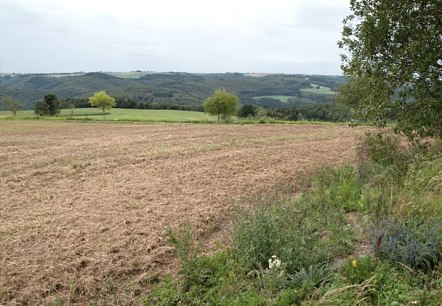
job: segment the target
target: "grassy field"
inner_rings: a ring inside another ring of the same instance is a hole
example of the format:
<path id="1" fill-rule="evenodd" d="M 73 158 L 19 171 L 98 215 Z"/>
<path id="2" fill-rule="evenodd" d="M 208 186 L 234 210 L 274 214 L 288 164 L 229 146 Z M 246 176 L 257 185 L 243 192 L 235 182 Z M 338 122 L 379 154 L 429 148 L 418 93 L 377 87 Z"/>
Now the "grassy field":
<path id="1" fill-rule="evenodd" d="M 157 122 L 212 122 L 216 121 L 216 116 L 211 116 L 201 112 L 182 111 L 174 110 L 150 110 L 128 109 L 122 109 L 114 108 L 106 112 L 105 120 L 112 121 L 134 121 Z M 74 116 L 71 116 L 71 110 L 66 109 L 62 110 L 60 116 L 50 118 L 46 117 L 44 118 L 56 120 L 61 119 L 62 120 L 66 118 L 84 120 L 103 120 L 103 112 L 95 108 L 80 108 L 74 110 Z M 18 111 L 16 118 L 20 119 L 36 117 L 32 110 Z M 3 111 L 0 114 L 0 118 L 10 118 L 12 113 Z"/>
<path id="2" fill-rule="evenodd" d="M 312 87 L 310 88 L 303 88 L 299 90 L 302 92 L 311 93 L 315 94 L 332 95 L 336 94 L 336 92 L 332 91 L 331 92 L 331 88 L 323 86 L 321 86 L 315 84 L 311 84 Z M 319 86 L 319 88 L 317 87 Z"/>
<path id="3" fill-rule="evenodd" d="M 294 98 L 291 96 L 275 95 L 272 95 L 268 96 L 256 96 L 252 98 L 255 100 L 257 100 L 265 98 L 269 98 L 278 100 L 283 103 L 287 103 L 289 98 Z"/>
<path id="4" fill-rule="evenodd" d="M 157 122 L 180 123 L 213 123 L 217 122 L 217 117 L 206 114 L 202 112 L 183 111 L 173 110 L 154 110 L 132 109 L 122 109 L 114 108 L 106 112 L 104 119 L 102 111 L 95 108 L 79 108 L 74 110 L 74 116 L 71 115 L 71 110 L 64 109 L 59 116 L 51 117 L 42 117 L 36 116 L 32 110 L 19 111 L 14 118 L 11 112 L 5 111 L 0 111 L 0 119 L 9 120 L 24 120 L 29 119 L 54 121 L 55 120 L 100 121 L 113 122 L 119 121 L 122 122 Z M 303 124 L 308 124 L 327 125 L 344 125 L 347 123 L 337 123 L 322 121 L 293 121 L 279 120 L 271 118 L 240 118 L 233 116 L 227 121 L 222 122 L 234 124 L 294 124 L 298 125 Z"/>

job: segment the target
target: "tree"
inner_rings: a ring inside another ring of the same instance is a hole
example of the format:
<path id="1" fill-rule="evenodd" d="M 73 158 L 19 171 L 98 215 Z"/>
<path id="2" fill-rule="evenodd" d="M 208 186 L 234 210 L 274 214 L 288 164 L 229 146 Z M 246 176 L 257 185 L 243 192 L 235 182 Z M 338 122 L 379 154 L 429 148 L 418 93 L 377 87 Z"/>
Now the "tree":
<path id="1" fill-rule="evenodd" d="M 94 94 L 94 95 L 89 98 L 89 103 L 90 103 L 92 107 L 97 107 L 102 109 L 103 113 L 103 120 L 105 117 L 105 111 L 106 109 L 110 109 L 116 105 L 115 99 L 112 97 L 106 94 L 105 91 L 101 91 Z"/>
<path id="2" fill-rule="evenodd" d="M 60 110 L 61 105 L 60 101 L 57 97 L 56 95 L 51 93 L 46 95 L 43 100 L 37 102 L 34 109 L 34 113 L 41 116 L 47 115 L 52 116 L 59 114 L 61 109 Z"/>
<path id="3" fill-rule="evenodd" d="M 238 113 L 238 117 L 243 117 L 243 118 L 251 116 L 255 116 L 255 107 L 252 105 L 243 105 L 240 109 Z"/>
<path id="4" fill-rule="evenodd" d="M 217 115 L 218 123 L 220 119 L 220 115 L 229 116 L 235 114 L 237 104 L 239 103 L 239 100 L 235 93 L 229 92 L 224 89 L 217 89 L 210 97 L 205 100 L 204 105 L 204 111 L 212 115 Z"/>
<path id="5" fill-rule="evenodd" d="M 22 106 L 22 104 L 11 97 L 9 96 L 5 96 L 0 99 L 2 104 L 4 105 L 4 107 L 12 112 L 14 117 L 15 117 L 17 112 Z"/>
<path id="6" fill-rule="evenodd" d="M 340 90 L 339 100 L 348 105 L 361 117 L 376 120 L 378 124 L 385 125 L 387 119 L 393 112 L 397 117 L 396 130 L 411 135 L 442 135 L 442 15 L 440 0 L 351 0 L 351 14 L 344 19 L 342 38 L 337 44 L 347 52 L 341 56 L 343 61 L 342 69 L 349 82 Z"/>

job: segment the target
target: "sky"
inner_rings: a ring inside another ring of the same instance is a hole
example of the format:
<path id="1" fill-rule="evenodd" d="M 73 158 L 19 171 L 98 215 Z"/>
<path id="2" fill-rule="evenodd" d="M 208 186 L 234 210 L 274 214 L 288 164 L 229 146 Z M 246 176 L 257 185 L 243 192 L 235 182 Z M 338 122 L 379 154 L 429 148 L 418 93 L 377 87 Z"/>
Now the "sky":
<path id="1" fill-rule="evenodd" d="M 339 51 L 336 42 L 340 39 L 343 19 L 349 12 L 349 0 L 273 0 L 269 1 L 251 0 L 118 0 L 97 1 L 93 0 L 0 0 L 0 72 L 35 73 L 110 71 L 131 71 L 135 70 L 163 72 L 168 71 L 201 73 L 218 72 L 295 73 L 341 75 Z"/>

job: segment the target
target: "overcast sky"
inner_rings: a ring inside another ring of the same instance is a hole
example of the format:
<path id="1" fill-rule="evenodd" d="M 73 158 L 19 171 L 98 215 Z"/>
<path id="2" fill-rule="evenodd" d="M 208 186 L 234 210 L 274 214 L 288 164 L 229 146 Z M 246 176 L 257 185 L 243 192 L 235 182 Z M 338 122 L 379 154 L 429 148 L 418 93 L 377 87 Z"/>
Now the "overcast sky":
<path id="1" fill-rule="evenodd" d="M 75 0 L 0 0 L 0 72 L 58 72 L 87 71 L 129 71 L 134 70 L 200 72 L 259 72 L 325 74 L 341 74 L 339 52 L 336 41 L 340 38 L 343 18 L 349 13 L 349 0 L 272 0 L 268 1 L 252 0 L 121 0 L 117 1 Z"/>

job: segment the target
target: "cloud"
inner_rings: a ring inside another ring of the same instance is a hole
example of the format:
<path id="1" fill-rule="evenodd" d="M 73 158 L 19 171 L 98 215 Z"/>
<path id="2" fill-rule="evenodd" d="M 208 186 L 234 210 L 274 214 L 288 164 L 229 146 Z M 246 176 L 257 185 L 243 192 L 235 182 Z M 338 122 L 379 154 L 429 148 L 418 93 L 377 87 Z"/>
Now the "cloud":
<path id="1" fill-rule="evenodd" d="M 60 0 L 0 0 L 0 38 L 2 45 L 0 56 L 4 70 L 21 72 L 122 70 L 141 69 L 149 70 L 203 72 L 245 71 L 339 74 L 339 60 L 336 42 L 340 35 L 340 22 L 347 13 L 347 5 L 344 1 L 306 0 L 240 1 L 235 0 L 213 1 L 191 0 L 185 1 L 173 0 L 153 1 L 131 0 L 120 1 Z"/>

